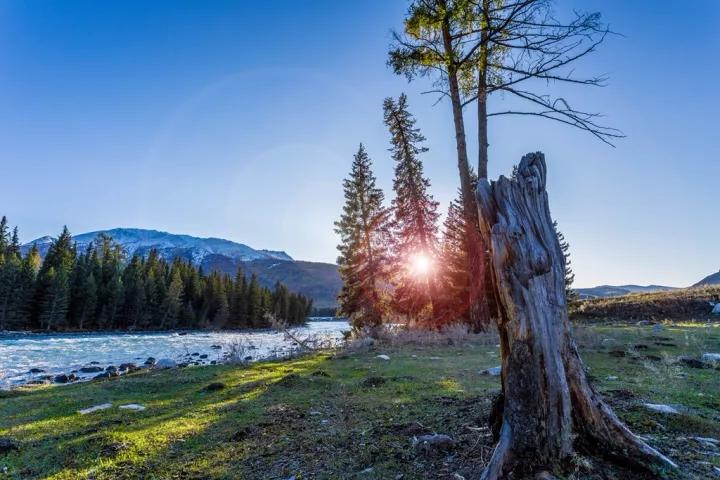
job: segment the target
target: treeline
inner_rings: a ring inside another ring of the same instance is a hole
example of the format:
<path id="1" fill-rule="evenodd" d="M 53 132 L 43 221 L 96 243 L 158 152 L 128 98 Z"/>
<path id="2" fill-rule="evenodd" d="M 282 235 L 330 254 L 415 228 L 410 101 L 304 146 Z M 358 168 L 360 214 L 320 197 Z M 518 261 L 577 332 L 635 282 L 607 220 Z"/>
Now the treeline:
<path id="1" fill-rule="evenodd" d="M 420 155 L 428 150 L 423 145 L 425 139 L 415 125 L 415 119 L 408 110 L 407 97 L 403 94 L 396 100 L 389 98 L 384 101 L 384 119 L 390 133 L 391 145 L 390 151 L 395 164 L 393 188 L 395 196 L 387 207 L 383 191 L 377 187 L 371 161 L 362 143 L 355 155 L 349 176 L 343 181 L 345 201 L 341 218 L 334 224 L 341 239 L 338 262 L 343 285 L 339 298 L 341 314 L 349 317 L 355 327 L 373 327 L 388 322 L 392 323 L 408 321 L 430 328 L 438 328 L 450 323 L 466 323 L 474 330 L 483 330 L 487 325 L 477 321 L 471 310 L 474 304 L 471 291 L 472 283 L 485 283 L 483 279 L 472 278 L 469 226 L 464 210 L 466 205 L 474 205 L 474 199 L 464 198 L 461 188 L 451 203 L 440 232 L 438 204 L 429 192 L 430 181 L 424 174 Z M 566 257 L 566 285 L 570 296 L 573 276 L 568 257 L 568 246 L 561 233 L 557 232 L 561 247 Z M 483 291 L 488 303 L 494 308 L 493 294 Z M 473 192 L 478 178 L 471 170 L 470 180 Z"/>
<path id="2" fill-rule="evenodd" d="M 186 260 L 178 259 L 168 262 L 152 250 L 147 257 L 135 256 L 126 260 L 121 246 L 105 235 L 79 253 L 67 228 L 52 242 L 43 260 L 35 245 L 26 255 L 21 254 L 17 226 L 10 234 L 7 219 L 0 220 L 0 330 L 109 330 L 113 329 L 148 330 L 211 328 L 268 328 L 268 314 L 292 324 L 302 324 L 312 310 L 312 300 L 302 295 L 289 292 L 285 285 L 278 282 L 272 290 L 261 286 L 254 273 L 248 280 L 239 269 L 234 278 L 214 271 L 207 274 Z"/>

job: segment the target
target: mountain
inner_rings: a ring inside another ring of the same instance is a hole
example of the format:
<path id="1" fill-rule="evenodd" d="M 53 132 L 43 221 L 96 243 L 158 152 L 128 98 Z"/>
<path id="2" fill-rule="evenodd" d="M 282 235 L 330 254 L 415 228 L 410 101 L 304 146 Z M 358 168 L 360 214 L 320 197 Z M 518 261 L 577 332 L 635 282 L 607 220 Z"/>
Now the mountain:
<path id="1" fill-rule="evenodd" d="M 272 287 L 278 280 L 286 285 L 290 290 L 302 293 L 312 298 L 316 307 L 335 307 L 336 297 L 342 285 L 336 264 L 296 261 L 283 251 L 260 250 L 254 249 L 246 245 L 219 238 L 201 238 L 151 230 L 128 228 L 114 229 L 84 233 L 73 237 L 80 252 L 92 242 L 96 241 L 100 234 L 106 234 L 122 247 L 128 257 L 135 255 L 146 255 L 152 250 L 156 250 L 160 256 L 170 261 L 178 257 L 189 261 L 207 271 L 216 270 L 233 276 L 239 267 L 248 275 L 255 273 L 262 285 Z M 53 238 L 46 235 L 22 246 L 23 254 L 27 251 L 36 244 L 42 256 L 46 254 Z"/>
<path id="2" fill-rule="evenodd" d="M 604 297 L 619 296 L 634 293 L 650 293 L 654 292 L 676 290 L 676 288 L 674 287 L 655 285 L 642 286 L 638 285 L 623 285 L 619 286 L 605 285 L 589 288 L 579 288 L 574 290 L 580 295 L 581 299 Z"/>
<path id="3" fill-rule="evenodd" d="M 720 271 L 713 274 L 709 275 L 697 283 L 692 286 L 694 287 L 704 286 L 711 285 L 720 285 Z"/>

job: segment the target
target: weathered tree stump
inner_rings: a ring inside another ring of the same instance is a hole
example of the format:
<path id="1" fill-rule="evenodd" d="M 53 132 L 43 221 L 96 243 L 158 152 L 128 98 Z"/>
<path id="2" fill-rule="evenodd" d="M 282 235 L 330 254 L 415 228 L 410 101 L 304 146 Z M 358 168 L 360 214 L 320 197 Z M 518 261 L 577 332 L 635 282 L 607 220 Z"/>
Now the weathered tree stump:
<path id="1" fill-rule="evenodd" d="M 564 280 L 564 258 L 553 227 L 546 189 L 546 166 L 543 154 L 538 152 L 523 156 L 515 179 L 501 178 L 491 184 L 487 179 L 480 179 L 477 192 L 483 234 L 489 243 L 492 275 L 498 310 L 498 327 L 501 340 L 503 404 L 499 441 L 482 480 L 517 478 L 560 465 L 579 447 L 608 455 L 620 462 L 643 468 L 674 468 L 675 464 L 632 433 L 618 418 L 589 383 L 570 330 L 566 304 Z"/>

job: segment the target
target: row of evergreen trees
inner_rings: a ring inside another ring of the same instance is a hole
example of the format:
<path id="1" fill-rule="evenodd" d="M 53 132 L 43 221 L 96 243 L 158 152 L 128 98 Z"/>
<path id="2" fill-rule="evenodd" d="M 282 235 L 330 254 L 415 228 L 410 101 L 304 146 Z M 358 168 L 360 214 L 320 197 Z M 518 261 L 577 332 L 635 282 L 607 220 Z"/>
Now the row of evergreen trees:
<path id="1" fill-rule="evenodd" d="M 388 208 L 385 204 L 384 192 L 377 187 L 371 161 L 362 143 L 354 157 L 350 174 L 343 182 L 345 201 L 342 215 L 335 225 L 341 239 L 338 262 L 344 285 L 339 298 L 341 314 L 348 316 L 356 327 L 375 326 L 387 321 L 406 320 L 436 328 L 448 323 L 465 322 L 469 324 L 470 292 L 469 250 L 462 192 L 451 202 L 440 235 L 438 224 L 438 204 L 429 192 L 430 182 L 424 175 L 420 155 L 428 150 L 422 145 L 425 139 L 415 125 L 415 120 L 408 110 L 407 97 L 403 94 L 396 100 L 389 98 L 384 101 L 384 120 L 391 137 L 391 153 L 395 163 L 394 198 Z M 567 261 L 567 282 L 572 283 L 572 273 Z M 568 255 L 568 244 L 561 238 L 564 254 Z M 474 173 L 471 181 L 478 182 Z"/>
<path id="2" fill-rule="evenodd" d="M 168 262 L 152 250 L 147 257 L 134 256 L 127 261 L 121 247 L 108 236 L 103 236 L 79 253 L 67 228 L 52 243 L 43 260 L 36 246 L 22 256 L 16 227 L 10 235 L 7 221 L 4 216 L 0 222 L 0 330 L 98 330 L 115 329 L 156 330 L 183 328 L 268 328 L 267 313 L 290 324 L 302 324 L 312 309 L 312 301 L 302 295 L 289 292 L 285 285 L 278 282 L 272 290 L 261 286 L 254 274 L 248 280 L 239 269 L 234 278 L 214 271 L 208 275 L 187 261 L 180 259 Z"/>

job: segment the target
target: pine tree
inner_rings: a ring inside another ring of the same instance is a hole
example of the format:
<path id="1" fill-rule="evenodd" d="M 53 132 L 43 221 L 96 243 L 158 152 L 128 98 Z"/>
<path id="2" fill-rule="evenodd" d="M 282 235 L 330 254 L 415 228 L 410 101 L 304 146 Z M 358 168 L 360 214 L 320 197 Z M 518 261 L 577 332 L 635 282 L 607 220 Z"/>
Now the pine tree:
<path id="1" fill-rule="evenodd" d="M 10 243 L 10 240 L 8 222 L 6 217 L 2 216 L 0 219 L 0 263 L 4 262 L 5 256 Z"/>
<path id="2" fill-rule="evenodd" d="M 69 230 L 65 226 L 60 236 L 52 243 L 44 260 L 39 273 L 36 305 L 37 309 L 37 318 L 40 328 L 48 330 L 65 327 L 70 299 L 70 276 L 75 264 L 76 253 Z"/>
<path id="3" fill-rule="evenodd" d="M 169 328 L 171 329 L 176 328 L 182 305 L 183 286 L 179 270 L 175 268 L 171 276 L 171 281 L 167 289 L 162 308 L 163 314 L 160 324 L 160 329 Z"/>
<path id="4" fill-rule="evenodd" d="M 428 150 L 421 144 L 426 140 L 415 126 L 415 120 L 408 110 L 406 94 L 402 94 L 396 103 L 391 97 L 384 100 L 384 120 L 391 134 L 392 156 L 396 163 L 395 169 L 394 190 L 396 195 L 392 203 L 393 220 L 392 265 L 392 281 L 394 285 L 394 294 L 393 303 L 397 310 L 415 319 L 429 306 L 431 311 L 433 302 L 437 298 L 436 277 L 436 268 L 438 249 L 437 234 L 438 204 L 429 193 L 430 181 L 423 174 L 423 167 L 419 155 Z"/>
<path id="5" fill-rule="evenodd" d="M 459 197 L 450 203 L 444 224 L 441 253 L 441 267 L 439 273 L 442 295 L 440 313 L 441 323 L 460 321 L 464 322 L 469 321 L 470 285 L 471 278 L 468 266 L 468 253 L 465 217 L 463 215 L 463 205 L 460 192 Z"/>
<path id="6" fill-rule="evenodd" d="M 564 277 L 566 298 L 567 302 L 575 301 L 578 297 L 577 293 L 572 287 L 575 276 L 572 270 L 569 250 L 570 246 L 563 234 L 558 228 L 557 220 L 553 224 L 564 259 L 564 271 L 565 275 Z"/>
<path id="7" fill-rule="evenodd" d="M 350 176 L 343 181 L 345 202 L 340 220 L 335 223 L 335 231 L 341 236 L 341 243 L 338 247 L 340 254 L 338 261 L 340 274 L 343 280 L 343 286 L 338 298 L 341 314 L 348 316 L 355 327 L 376 326 L 381 323 L 384 310 L 384 300 L 381 290 L 386 280 L 387 251 L 389 239 L 390 217 L 389 210 L 383 206 L 384 196 L 382 190 L 376 187 L 376 180 L 371 169 L 371 161 L 361 143 L 353 162 Z"/>

